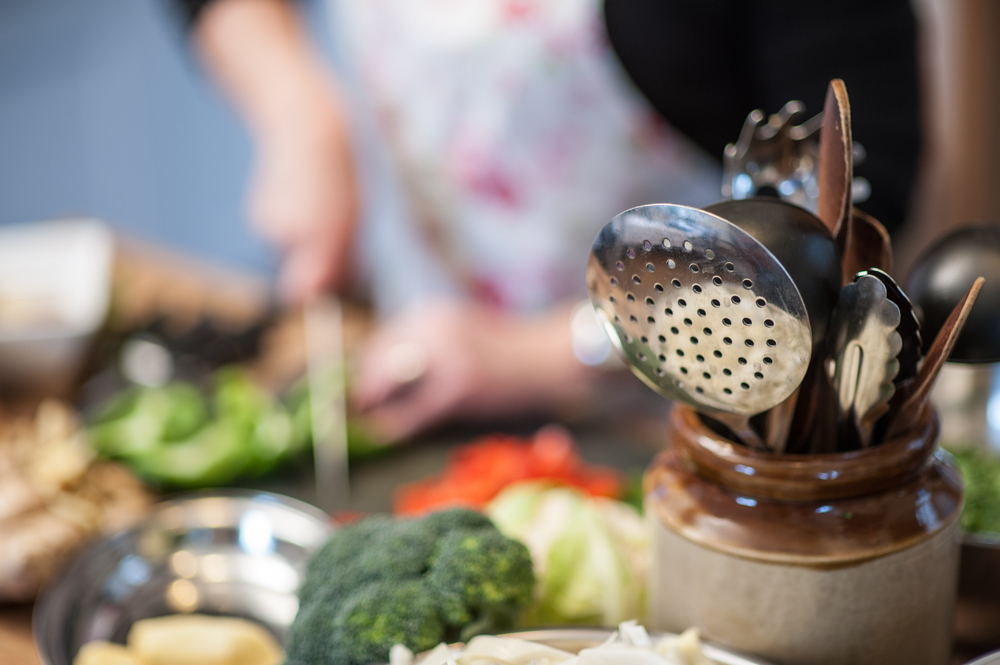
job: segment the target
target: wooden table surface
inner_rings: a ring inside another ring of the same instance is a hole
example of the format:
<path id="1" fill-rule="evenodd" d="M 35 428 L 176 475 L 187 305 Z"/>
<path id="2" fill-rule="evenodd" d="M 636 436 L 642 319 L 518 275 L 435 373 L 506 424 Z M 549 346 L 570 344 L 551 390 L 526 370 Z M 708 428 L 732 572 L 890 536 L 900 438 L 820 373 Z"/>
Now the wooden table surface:
<path id="1" fill-rule="evenodd" d="M 31 632 L 31 605 L 15 605 L 13 606 L 0 606 L 0 663 L 14 665 L 36 665 L 40 663 L 33 642 Z"/>

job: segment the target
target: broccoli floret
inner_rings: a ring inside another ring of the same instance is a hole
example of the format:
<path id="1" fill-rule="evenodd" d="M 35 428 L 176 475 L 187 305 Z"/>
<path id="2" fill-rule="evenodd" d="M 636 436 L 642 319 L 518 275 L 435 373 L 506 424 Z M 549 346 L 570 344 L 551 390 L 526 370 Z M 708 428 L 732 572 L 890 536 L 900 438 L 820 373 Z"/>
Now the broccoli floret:
<path id="1" fill-rule="evenodd" d="M 475 625 L 463 630 L 463 638 L 482 632 L 506 629 L 512 626 L 518 611 L 531 601 L 535 581 L 530 554 L 523 543 L 508 538 L 492 527 L 476 529 L 459 529 L 446 534 L 439 542 L 427 576 L 429 586 L 440 596 L 446 622 L 451 626 L 460 627 L 479 617 Z"/>
<path id="2" fill-rule="evenodd" d="M 394 644 L 404 644 L 416 653 L 432 648 L 442 640 L 445 628 L 437 600 L 421 579 L 413 579 L 399 582 L 375 582 L 358 589 L 343 606 L 335 621 L 335 643 L 332 663 L 348 665 L 367 665 L 386 661 L 389 651 Z"/>
<path id="3" fill-rule="evenodd" d="M 426 528 L 434 532 L 437 539 L 452 531 L 458 529 L 495 528 L 493 523 L 486 515 L 473 510 L 457 508 L 432 513 L 426 516 L 421 522 Z"/>
<path id="4" fill-rule="evenodd" d="M 321 592 L 308 604 L 300 604 L 300 608 L 288 632 L 286 640 L 286 658 L 285 665 L 328 665 L 334 663 L 334 648 L 337 643 L 337 632 L 335 628 L 335 620 L 339 612 L 342 601 L 338 596 Z"/>
<path id="5" fill-rule="evenodd" d="M 345 577 L 344 571 L 358 561 L 365 557 L 371 541 L 379 530 L 391 528 L 393 521 L 390 517 L 374 516 L 342 528 L 310 557 L 299 593 L 300 603 L 306 603 L 313 594 L 318 594 Z"/>
<path id="6" fill-rule="evenodd" d="M 368 583 L 355 588 L 346 598 L 330 593 L 317 595 L 310 604 L 303 607 L 290 628 L 287 640 L 287 656 L 285 665 L 366 665 L 387 661 L 389 650 L 396 643 L 405 644 L 414 651 L 427 650 L 441 642 L 446 632 L 437 599 L 420 578 L 400 580 L 384 580 Z"/>
<path id="7" fill-rule="evenodd" d="M 422 575 L 426 570 L 436 542 L 435 534 L 424 526 L 422 522 L 393 520 L 387 517 L 374 517 L 344 528 L 310 559 L 299 595 L 300 604 L 308 604 L 317 592 L 331 593 L 341 596 L 349 595 L 354 589 L 370 582 L 382 579 L 403 579 Z"/>
<path id="8" fill-rule="evenodd" d="M 340 530 L 310 559 L 299 595 L 301 608 L 288 633 L 286 665 L 362 665 L 387 661 L 390 647 L 399 642 L 416 651 L 426 650 L 443 641 L 510 627 L 517 613 L 531 600 L 534 580 L 529 552 L 522 543 L 505 538 L 486 517 L 463 509 L 434 514 L 422 520 L 398 520 L 376 516 Z"/>

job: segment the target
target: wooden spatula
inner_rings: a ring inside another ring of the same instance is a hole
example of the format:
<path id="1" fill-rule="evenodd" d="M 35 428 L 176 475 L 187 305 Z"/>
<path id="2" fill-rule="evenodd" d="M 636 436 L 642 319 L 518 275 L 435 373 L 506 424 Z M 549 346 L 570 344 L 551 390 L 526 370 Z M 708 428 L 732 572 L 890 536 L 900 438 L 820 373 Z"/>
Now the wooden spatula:
<path id="1" fill-rule="evenodd" d="M 888 429 L 884 438 L 888 440 L 909 432 L 916 427 L 927 404 L 928 397 L 941 368 L 950 355 L 983 285 L 985 279 L 979 276 L 963 298 L 955 307 L 940 329 L 926 355 L 915 377 L 903 387 L 902 401 Z"/>

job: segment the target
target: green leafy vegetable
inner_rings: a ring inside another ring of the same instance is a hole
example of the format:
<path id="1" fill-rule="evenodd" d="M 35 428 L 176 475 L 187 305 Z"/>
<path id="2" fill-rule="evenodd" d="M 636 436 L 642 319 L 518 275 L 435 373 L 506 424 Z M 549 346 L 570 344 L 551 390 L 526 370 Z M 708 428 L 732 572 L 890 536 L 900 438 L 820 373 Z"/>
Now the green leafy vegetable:
<path id="1" fill-rule="evenodd" d="M 286 403 L 258 387 L 242 369 L 236 366 L 226 366 L 214 372 L 212 390 L 207 396 L 195 385 L 180 380 L 157 388 L 133 387 L 112 398 L 101 410 L 88 430 L 89 439 L 99 455 L 123 461 L 150 483 L 165 488 L 188 488 L 224 485 L 243 477 L 255 477 L 268 473 L 290 458 L 309 448 L 312 441 L 311 407 L 307 385 L 304 381 L 290 389 Z M 377 455 L 389 449 L 371 438 L 360 424 L 348 421 L 348 455 L 352 460 Z"/>
<path id="2" fill-rule="evenodd" d="M 240 477 L 261 475 L 309 445 L 310 430 L 282 402 L 261 389 L 238 367 L 224 367 L 214 374 L 210 400 L 193 384 L 178 381 L 156 388 L 131 388 L 110 401 L 87 431 L 91 442 L 101 456 L 122 460 L 148 481 L 162 487 L 201 487 L 227 484 Z"/>
<path id="3" fill-rule="evenodd" d="M 513 485 L 496 497 L 488 507 L 488 513 L 502 533 L 524 542 L 531 552 L 538 581 L 534 602 L 522 616 L 522 623 L 536 625 L 579 624 L 614 626 L 625 620 L 641 618 L 644 612 L 650 547 L 646 525 L 637 510 L 624 503 L 608 499 L 591 497 L 574 489 L 534 482 Z"/>
<path id="4" fill-rule="evenodd" d="M 964 479 L 965 487 L 965 503 L 961 519 L 961 526 L 965 531 L 993 532 L 1000 533 L 1000 459 L 986 451 L 977 448 L 951 450 Z"/>

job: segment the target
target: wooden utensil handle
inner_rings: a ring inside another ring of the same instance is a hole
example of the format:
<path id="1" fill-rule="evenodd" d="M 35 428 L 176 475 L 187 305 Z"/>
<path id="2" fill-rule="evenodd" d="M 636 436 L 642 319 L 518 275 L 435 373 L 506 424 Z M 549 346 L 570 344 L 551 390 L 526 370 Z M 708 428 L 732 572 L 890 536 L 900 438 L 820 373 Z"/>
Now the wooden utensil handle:
<path id="1" fill-rule="evenodd" d="M 924 359 L 916 376 L 906 389 L 907 394 L 886 433 L 885 438 L 891 439 L 909 431 L 916 425 L 926 405 L 930 391 L 943 365 L 947 360 L 961 332 L 985 281 L 983 277 L 979 277 L 959 303 L 955 306 L 936 336 Z"/>

